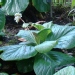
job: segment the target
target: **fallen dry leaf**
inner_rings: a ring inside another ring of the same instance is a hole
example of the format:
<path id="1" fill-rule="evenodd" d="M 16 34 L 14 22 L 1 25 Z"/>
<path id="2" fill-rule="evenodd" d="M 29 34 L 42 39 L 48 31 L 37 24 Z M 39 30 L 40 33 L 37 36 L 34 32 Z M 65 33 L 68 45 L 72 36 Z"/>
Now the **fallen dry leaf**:
<path id="1" fill-rule="evenodd" d="M 23 38 L 19 38 L 18 40 L 24 42 L 27 40 Z"/>

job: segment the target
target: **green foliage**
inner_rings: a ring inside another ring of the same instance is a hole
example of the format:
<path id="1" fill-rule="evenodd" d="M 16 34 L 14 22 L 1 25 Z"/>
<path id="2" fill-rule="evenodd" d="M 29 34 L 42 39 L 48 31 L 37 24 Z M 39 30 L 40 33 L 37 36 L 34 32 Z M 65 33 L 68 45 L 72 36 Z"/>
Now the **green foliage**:
<path id="1" fill-rule="evenodd" d="M 51 33 L 51 30 L 50 29 L 42 29 L 42 30 L 38 31 L 35 30 L 34 32 L 33 30 L 26 31 L 26 30 L 20 30 L 19 33 L 16 36 L 22 37 L 23 38 L 32 43 L 38 44 L 45 41 L 47 37 Z M 44 36 L 45 35 L 45 36 Z M 44 37 L 43 36 L 44 36 Z"/>
<path id="2" fill-rule="evenodd" d="M 43 27 L 47 28 L 50 28 L 51 29 L 53 25 L 54 25 L 52 21 L 46 23 L 45 24 L 44 22 Z"/>
<path id="3" fill-rule="evenodd" d="M 61 5 L 65 6 L 66 1 L 64 0 L 65 1 L 61 0 L 57 1 L 59 0 L 52 1 L 54 0 L 50 1 L 52 0 L 31 0 L 33 1 L 25 0 L 1 0 L 0 4 L 2 7 L 3 11 L 5 11 L 7 15 L 14 15 L 16 13 L 21 12 L 25 10 L 29 4 L 31 4 L 39 11 L 42 12 L 48 12 L 50 10 L 51 6 L 52 2 L 54 6 Z M 72 5 L 70 6 L 74 7 L 75 3 L 74 0 L 72 0 Z M 70 3 L 69 1 L 67 5 Z M 30 3 L 30 2 L 31 2 L 32 3 Z"/>
<path id="4" fill-rule="evenodd" d="M 18 34 L 16 36 L 22 37 L 23 38 L 32 43 L 38 44 L 37 43 L 36 39 L 33 33 L 34 32 L 38 32 L 36 31 L 31 30 L 33 31 L 28 30 L 30 31 L 24 30 L 20 30 Z"/>
<path id="5" fill-rule="evenodd" d="M 33 66 L 34 62 L 33 60 L 35 59 L 31 58 L 29 59 L 18 61 L 16 63 L 17 67 L 19 71 L 19 72 L 24 73 L 29 72 L 33 70 Z"/>
<path id="6" fill-rule="evenodd" d="M 39 30 L 45 29 L 44 28 L 41 24 L 39 24 L 35 23 L 37 24 L 33 23 L 32 26 Z"/>
<path id="7" fill-rule="evenodd" d="M 46 40 L 47 37 L 52 31 L 50 29 L 42 29 L 42 30 L 40 30 L 40 32 L 37 35 L 36 37 L 40 40 L 40 43 L 44 42 Z M 45 35 L 45 36 L 44 35 Z M 44 36 L 44 37 L 43 36 Z"/>
<path id="8" fill-rule="evenodd" d="M 75 6 L 75 0 L 72 0 L 71 8 L 74 8 Z"/>
<path id="9" fill-rule="evenodd" d="M 1 29 L 0 34 L 0 36 L 4 36 L 5 34 Z"/>
<path id="10" fill-rule="evenodd" d="M 16 13 L 21 12 L 25 10 L 29 4 L 29 0 L 5 0 L 7 1 L 3 0 L 2 0 L 1 5 L 3 5 L 2 8 L 2 10 L 6 12 L 6 15 L 14 15 Z M 35 0 L 37 1 L 33 0 L 32 0 L 32 4 L 38 11 L 42 12 L 46 12 L 50 10 L 50 6 L 47 2 L 46 0 L 45 1 L 45 2 L 42 0 Z"/>
<path id="11" fill-rule="evenodd" d="M 32 0 L 33 5 L 38 11 L 42 12 L 46 12 L 50 10 L 50 4 L 48 4 L 46 0 Z"/>
<path id="12" fill-rule="evenodd" d="M 7 61 L 14 61 L 15 59 L 17 66 L 18 70 L 21 72 L 25 73 L 30 71 L 34 69 L 34 70 L 36 74 L 37 75 L 53 75 L 55 72 L 55 68 L 59 67 L 57 66 L 62 66 L 68 64 L 73 63 L 75 62 L 75 58 L 67 54 L 61 53 L 62 52 L 53 51 L 53 48 L 67 49 L 71 49 L 71 48 L 75 47 L 75 38 L 74 40 L 75 34 L 75 26 L 67 26 L 69 25 L 64 26 L 60 26 L 56 24 L 53 24 L 52 21 L 50 22 L 42 24 L 44 25 L 35 24 L 33 25 L 32 23 L 32 26 L 36 27 L 37 30 L 20 30 L 18 34 L 16 36 L 23 38 L 27 41 L 25 42 L 23 42 L 16 45 L 12 45 L 0 47 L 0 51 L 2 51 L 1 55 L 0 56 L 1 59 Z"/>
<path id="13" fill-rule="evenodd" d="M 3 52 L 0 57 L 2 58 L 0 59 L 7 60 L 18 60 L 27 59 L 36 55 L 37 53 L 37 52 L 34 48 L 34 46 L 27 46 L 24 42 L 24 44 L 15 45 L 5 46 L 0 48 L 0 50 L 3 50 Z"/>
<path id="14" fill-rule="evenodd" d="M 0 9 L 0 29 L 1 31 L 4 27 L 5 23 L 5 16 L 4 12 Z"/>
<path id="15" fill-rule="evenodd" d="M 6 1 L 7 0 L 0 0 L 1 1 L 0 4 L 1 6 L 5 5 Z"/>
<path id="16" fill-rule="evenodd" d="M 54 25 L 53 25 L 51 29 L 52 29 L 52 35 L 49 35 L 47 39 L 49 41 L 54 40 L 58 40 L 58 43 L 55 48 L 68 49 L 75 47 L 75 38 L 74 40 L 75 34 L 75 26 L 69 26 L 65 25 L 67 26 L 61 26 L 56 24 Z"/>
<path id="17" fill-rule="evenodd" d="M 70 66 L 66 67 L 60 70 L 53 75 L 75 75 L 75 68 L 73 66 Z"/>
<path id="18" fill-rule="evenodd" d="M 75 62 L 75 58 L 72 57 L 68 55 L 58 52 L 50 51 L 50 52 L 43 54 L 38 54 L 35 59 L 34 68 L 34 72 L 35 70 L 36 75 L 53 75 L 54 71 L 55 71 L 55 67 L 63 65 L 62 66 L 65 64 L 67 64 Z"/>
<path id="19" fill-rule="evenodd" d="M 36 46 L 35 45 L 35 50 L 36 50 L 40 53 L 44 53 L 48 52 L 54 48 L 56 46 L 57 42 L 58 41 L 46 41 L 41 44 Z"/>
<path id="20" fill-rule="evenodd" d="M 29 3 L 29 0 L 6 0 L 6 2 L 4 6 L 2 6 L 2 10 L 6 12 L 7 15 L 14 15 L 14 14 L 25 10 L 27 7 Z"/>
<path id="21" fill-rule="evenodd" d="M 4 35 L 4 33 L 2 31 L 5 25 L 5 16 L 4 12 L 0 9 L 0 35 Z"/>
<path id="22" fill-rule="evenodd" d="M 53 48 L 67 49 L 71 49 L 71 48 L 75 47 L 75 26 L 60 26 L 56 24 L 53 24 L 52 20 L 51 22 L 45 23 L 43 25 L 39 24 L 32 24 L 32 26 L 33 26 L 38 30 L 20 30 L 18 34 L 16 36 L 23 38 L 27 41 L 25 42 L 23 42 L 16 45 L 12 45 L 0 47 L 0 51 L 2 51 L 1 55 L 0 53 L 0 58 L 5 61 L 16 61 L 16 64 L 19 71 L 23 73 L 29 72 L 33 70 L 33 68 L 36 74 L 37 75 L 54 75 L 52 74 L 57 75 L 58 73 L 59 72 L 55 73 L 55 68 L 59 66 L 62 66 L 68 64 L 73 63 L 75 62 L 75 58 L 69 55 L 59 52 L 53 51 Z M 16 13 L 21 12 L 25 10 L 29 4 L 29 0 L 1 0 L 2 2 L 1 1 L 2 8 L 0 10 L 0 35 L 3 35 L 3 32 L 2 31 L 4 27 L 5 23 L 5 16 L 4 14 L 10 15 L 14 15 Z M 48 0 L 32 0 L 32 4 L 38 11 L 42 12 L 46 12 L 50 10 L 50 7 L 48 2 L 46 1 Z M 23 26 L 27 27 L 30 24 L 25 24 L 25 22 Z M 9 75 L 5 73 L 4 73 L 0 73 L 0 75 Z M 74 6 L 73 2 L 74 0 L 72 2 L 72 7 Z M 73 67 L 69 67 L 72 68 L 73 70 Z M 66 69 L 65 72 L 67 72 Z M 73 72 L 74 74 L 74 69 Z M 5 14 L 4 12 L 5 10 Z M 61 2 L 62 4 L 62 1 Z"/>

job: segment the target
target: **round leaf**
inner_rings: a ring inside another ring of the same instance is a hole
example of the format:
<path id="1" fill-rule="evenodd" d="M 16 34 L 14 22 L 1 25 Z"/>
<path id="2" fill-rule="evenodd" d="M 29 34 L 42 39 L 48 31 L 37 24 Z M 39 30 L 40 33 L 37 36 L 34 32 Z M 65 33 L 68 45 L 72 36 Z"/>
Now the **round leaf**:
<path id="1" fill-rule="evenodd" d="M 52 26 L 51 30 L 52 28 L 52 34 L 48 36 L 48 39 L 46 40 L 50 41 L 54 40 L 58 40 L 58 43 L 55 48 L 68 49 L 75 47 L 75 26 L 69 26 L 65 25 L 67 26 L 62 26 L 54 24 L 56 25 Z"/>
<path id="2" fill-rule="evenodd" d="M 57 41 L 46 41 L 42 43 L 36 46 L 35 45 L 35 50 L 36 50 L 41 53 L 45 53 L 50 51 L 50 49 L 51 51 L 53 47 L 54 49 L 55 45 L 56 47 Z"/>
<path id="3" fill-rule="evenodd" d="M 38 11 L 42 12 L 46 12 L 50 10 L 50 6 L 45 0 L 45 2 L 42 0 L 32 0 L 33 5 Z"/>
<path id="4" fill-rule="evenodd" d="M 74 63 L 75 62 L 75 58 L 71 56 L 58 52 L 52 51 L 49 52 L 44 54 L 38 54 L 35 59 L 34 66 L 34 70 L 36 74 L 37 75 L 53 75 L 54 73 L 55 68 L 59 66 L 62 66 L 67 64 Z M 61 75 L 61 74 L 60 73 L 60 75 Z"/>
<path id="5" fill-rule="evenodd" d="M 34 35 L 33 32 L 37 32 L 38 31 L 33 31 L 27 30 L 29 31 L 25 30 L 20 30 L 16 36 L 22 37 L 23 38 L 32 43 L 36 43 L 34 44 L 38 43 L 36 41 L 36 39 Z"/>
<path id="6" fill-rule="evenodd" d="M 75 75 L 75 68 L 73 66 L 70 66 L 66 67 L 60 70 L 53 75 Z"/>
<path id="7" fill-rule="evenodd" d="M 1 52 L 3 49 L 3 52 L 0 57 L 2 58 L 0 59 L 7 60 L 18 60 L 27 59 L 32 57 L 36 55 L 37 53 L 37 52 L 34 48 L 33 46 L 28 46 L 24 44 L 21 44 L 17 45 L 13 45 L 0 47 Z"/>
<path id="8" fill-rule="evenodd" d="M 3 5 L 2 10 L 6 12 L 7 15 L 14 15 L 14 14 L 25 10 L 27 7 L 29 3 L 29 0 L 6 0 L 6 2 L 4 6 Z"/>

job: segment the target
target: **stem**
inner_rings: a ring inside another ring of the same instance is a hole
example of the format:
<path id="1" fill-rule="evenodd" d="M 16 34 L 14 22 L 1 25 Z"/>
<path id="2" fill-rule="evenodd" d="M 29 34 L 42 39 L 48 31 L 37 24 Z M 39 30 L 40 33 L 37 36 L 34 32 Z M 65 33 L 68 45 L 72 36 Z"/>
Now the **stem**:
<path id="1" fill-rule="evenodd" d="M 24 24 L 25 22 L 21 17 L 20 19 Z"/>

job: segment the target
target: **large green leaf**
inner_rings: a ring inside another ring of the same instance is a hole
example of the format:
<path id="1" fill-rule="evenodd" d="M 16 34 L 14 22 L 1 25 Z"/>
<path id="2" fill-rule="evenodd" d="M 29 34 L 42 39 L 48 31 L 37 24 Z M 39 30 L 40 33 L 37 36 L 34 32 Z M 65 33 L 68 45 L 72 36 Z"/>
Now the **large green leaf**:
<path id="1" fill-rule="evenodd" d="M 33 5 L 38 11 L 42 12 L 46 12 L 50 10 L 50 5 L 46 2 L 48 1 L 38 0 L 32 0 Z"/>
<path id="2" fill-rule="evenodd" d="M 20 60 L 22 61 L 17 61 L 17 64 L 16 62 L 18 70 L 19 72 L 24 73 L 29 72 L 33 70 L 33 65 L 34 61 L 33 58 L 29 58 L 31 59 Z"/>
<path id="3" fill-rule="evenodd" d="M 41 53 L 45 53 L 50 51 L 50 49 L 51 51 L 53 47 L 54 49 L 55 45 L 56 47 L 57 41 L 46 41 L 42 43 L 36 46 L 35 45 L 35 50 L 36 50 Z"/>
<path id="4" fill-rule="evenodd" d="M 27 31 L 23 30 L 20 30 L 18 34 L 16 36 L 22 37 L 23 38 L 30 42 L 37 44 L 38 44 L 45 41 L 47 37 L 51 32 L 51 30 L 49 29 L 42 29 L 42 30 L 38 32 L 39 31 L 34 30 L 36 31 L 28 30 L 29 31 L 25 30 Z"/>
<path id="5" fill-rule="evenodd" d="M 34 70 L 36 74 L 37 75 L 53 75 L 54 71 L 56 67 L 61 66 L 68 64 L 73 63 L 75 62 L 75 58 L 71 56 L 58 52 L 52 51 L 49 52 L 45 54 L 38 54 L 35 59 L 34 66 Z"/>
<path id="6" fill-rule="evenodd" d="M 75 68 L 73 66 L 70 66 L 66 67 L 60 70 L 53 75 L 75 75 Z"/>
<path id="7" fill-rule="evenodd" d="M 49 29 L 41 29 L 43 30 L 39 31 L 37 35 L 38 39 L 40 39 L 40 43 L 45 41 L 47 37 L 52 31 Z"/>
<path id="8" fill-rule="evenodd" d="M 0 50 L 3 51 L 3 52 L 0 57 L 2 58 L 0 59 L 7 60 L 18 60 L 27 59 L 36 55 L 37 53 L 37 52 L 34 48 L 33 46 L 28 46 L 24 44 L 20 44 L 18 45 L 13 45 L 0 47 Z"/>
<path id="9" fill-rule="evenodd" d="M 37 29 L 40 30 L 44 29 L 44 26 L 40 25 L 42 24 L 33 23 L 32 26 L 33 26 Z"/>
<path id="10" fill-rule="evenodd" d="M 35 37 L 37 44 L 39 44 L 45 41 L 47 37 L 51 32 L 51 30 L 47 28 L 48 29 L 43 29 L 38 32 L 39 33 L 34 33 L 33 31 L 33 33 Z"/>
<path id="11" fill-rule="evenodd" d="M 37 44 L 36 39 L 34 35 L 33 32 L 37 32 L 36 31 L 32 31 L 28 30 L 29 31 L 24 30 L 20 30 L 16 36 L 18 36 L 23 38 L 30 42 L 31 42 L 36 44 L 36 42 Z"/>
<path id="12" fill-rule="evenodd" d="M 53 21 L 49 21 L 51 22 L 44 23 L 43 26 L 43 27 L 47 28 L 50 28 L 51 29 L 54 24 L 53 25 Z"/>
<path id="13" fill-rule="evenodd" d="M 50 41 L 54 40 L 58 40 L 58 43 L 55 48 L 68 49 L 75 47 L 75 26 L 64 26 L 56 25 L 56 24 L 51 27 L 53 28 L 51 28 L 53 33 L 50 35 L 49 35 L 47 40 Z"/>
<path id="14" fill-rule="evenodd" d="M 4 28 L 5 22 L 5 16 L 4 12 L 0 9 L 0 31 Z"/>
<path id="15" fill-rule="evenodd" d="M 29 3 L 29 0 L 6 0 L 6 2 L 4 6 L 3 5 L 2 10 L 6 12 L 7 15 L 14 15 L 14 14 L 25 10 L 27 7 Z"/>
<path id="16" fill-rule="evenodd" d="M 32 24 L 32 27 L 33 25 L 36 29 L 40 30 L 45 29 L 43 28 L 45 27 L 40 24 L 34 23 L 36 24 Z"/>
<path id="17" fill-rule="evenodd" d="M 36 56 L 35 60 L 36 59 L 34 63 L 34 71 L 36 75 L 53 75 L 54 71 L 54 68 L 52 62 L 49 60 L 47 59 L 50 59 L 45 56 L 41 54 L 37 56 Z"/>

